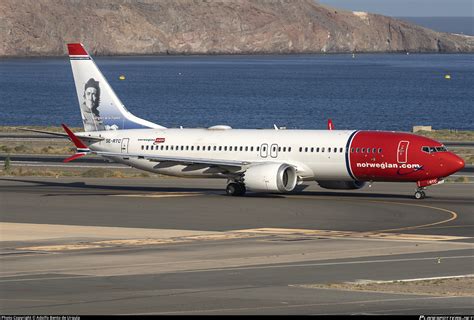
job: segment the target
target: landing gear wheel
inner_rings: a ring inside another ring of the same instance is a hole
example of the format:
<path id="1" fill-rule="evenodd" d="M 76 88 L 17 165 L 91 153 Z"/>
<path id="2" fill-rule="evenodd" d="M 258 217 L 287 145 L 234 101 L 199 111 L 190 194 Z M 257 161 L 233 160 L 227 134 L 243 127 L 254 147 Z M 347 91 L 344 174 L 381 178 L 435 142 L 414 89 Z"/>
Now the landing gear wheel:
<path id="1" fill-rule="evenodd" d="M 232 182 L 234 183 L 229 183 L 226 188 L 226 191 L 227 195 L 232 196 L 241 196 L 245 194 L 246 190 L 245 185 L 241 183 L 236 183 Z"/>
<path id="2" fill-rule="evenodd" d="M 232 196 L 236 196 L 238 192 L 238 185 L 235 183 L 229 183 L 226 188 L 226 191 L 227 195 Z"/>
<path id="3" fill-rule="evenodd" d="M 238 195 L 241 196 L 245 195 L 246 191 L 246 188 L 244 184 L 242 183 L 238 183 L 237 186 L 238 184 L 239 191 Z"/>
<path id="4" fill-rule="evenodd" d="M 421 199 L 425 198 L 426 195 L 424 191 L 416 191 L 414 197 L 415 195 L 415 199 Z"/>

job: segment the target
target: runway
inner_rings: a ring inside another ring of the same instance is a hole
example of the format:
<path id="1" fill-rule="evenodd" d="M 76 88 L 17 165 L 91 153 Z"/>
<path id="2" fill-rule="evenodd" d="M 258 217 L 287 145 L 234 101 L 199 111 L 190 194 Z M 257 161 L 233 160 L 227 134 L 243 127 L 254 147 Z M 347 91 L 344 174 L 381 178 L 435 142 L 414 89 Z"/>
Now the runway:
<path id="1" fill-rule="evenodd" d="M 0 178 L 1 239 L 0 310 L 6 314 L 351 314 L 369 313 L 378 314 L 473 314 L 473 297 L 370 292 L 312 288 L 307 285 L 361 280 L 390 280 L 474 274 L 474 204 L 472 184 L 444 184 L 430 188 L 424 200 L 412 200 L 414 185 L 377 183 L 370 188 L 347 192 L 333 192 L 314 186 L 296 194 L 284 195 L 249 194 L 246 198 L 224 196 L 225 181 L 197 179 L 139 179 L 31 178 Z"/>

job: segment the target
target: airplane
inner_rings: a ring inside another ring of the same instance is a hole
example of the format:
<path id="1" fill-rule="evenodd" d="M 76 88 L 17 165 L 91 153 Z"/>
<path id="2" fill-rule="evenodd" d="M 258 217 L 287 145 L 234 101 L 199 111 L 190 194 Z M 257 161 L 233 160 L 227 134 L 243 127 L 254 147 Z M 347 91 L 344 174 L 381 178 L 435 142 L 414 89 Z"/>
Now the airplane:
<path id="1" fill-rule="evenodd" d="M 52 133 L 47 131 L 29 130 L 69 137 L 76 147 L 76 153 L 63 161 L 68 162 L 89 154 L 95 154 L 116 162 L 146 171 L 171 176 L 227 179 L 226 193 L 231 196 L 243 196 L 248 191 L 270 193 L 289 193 L 312 181 L 327 189 L 346 190 L 363 188 L 369 182 L 416 182 L 415 199 L 425 198 L 425 189 L 429 186 L 443 183 L 445 178 L 463 168 L 465 164 L 462 158 L 447 150 L 443 144 L 432 139 L 404 132 L 355 130 L 335 130 L 332 120 L 328 120 L 328 130 L 297 130 L 281 129 L 276 126 L 272 129 L 234 129 L 226 125 L 217 125 L 206 128 L 187 129 L 179 128 L 168 128 L 137 117 L 127 110 L 81 43 L 71 43 L 67 45 L 84 128 L 84 132 L 73 133 L 66 125 L 62 125 L 66 133 Z"/>

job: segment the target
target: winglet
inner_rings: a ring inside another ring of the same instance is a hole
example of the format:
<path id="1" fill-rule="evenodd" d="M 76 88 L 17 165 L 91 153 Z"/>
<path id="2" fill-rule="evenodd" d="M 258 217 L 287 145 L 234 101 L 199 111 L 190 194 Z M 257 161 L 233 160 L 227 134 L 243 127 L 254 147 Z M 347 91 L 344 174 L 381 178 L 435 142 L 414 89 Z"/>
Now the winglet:
<path id="1" fill-rule="evenodd" d="M 64 129 L 71 140 L 74 144 L 76 148 L 76 154 L 62 161 L 64 162 L 68 162 L 72 161 L 89 153 L 91 151 L 90 150 L 86 144 L 81 140 L 64 124 L 62 124 L 63 129 Z"/>
<path id="2" fill-rule="evenodd" d="M 334 130 L 334 126 L 332 120 L 330 119 L 328 119 L 327 126 L 328 130 Z"/>

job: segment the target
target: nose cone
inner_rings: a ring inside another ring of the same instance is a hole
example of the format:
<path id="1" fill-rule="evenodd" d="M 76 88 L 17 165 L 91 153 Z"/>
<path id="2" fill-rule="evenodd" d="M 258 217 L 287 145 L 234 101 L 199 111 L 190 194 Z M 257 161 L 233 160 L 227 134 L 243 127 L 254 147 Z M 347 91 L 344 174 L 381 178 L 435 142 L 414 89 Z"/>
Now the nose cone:
<path id="1" fill-rule="evenodd" d="M 445 164 L 446 176 L 448 176 L 464 168 L 465 167 L 465 163 L 463 159 L 456 155 L 452 153 L 450 153 L 446 155 L 445 160 Z"/>

